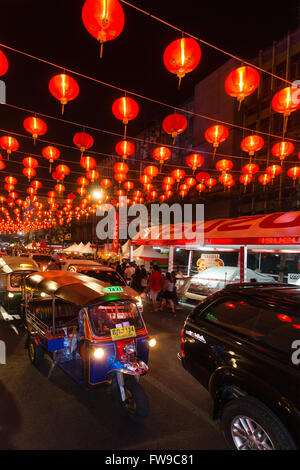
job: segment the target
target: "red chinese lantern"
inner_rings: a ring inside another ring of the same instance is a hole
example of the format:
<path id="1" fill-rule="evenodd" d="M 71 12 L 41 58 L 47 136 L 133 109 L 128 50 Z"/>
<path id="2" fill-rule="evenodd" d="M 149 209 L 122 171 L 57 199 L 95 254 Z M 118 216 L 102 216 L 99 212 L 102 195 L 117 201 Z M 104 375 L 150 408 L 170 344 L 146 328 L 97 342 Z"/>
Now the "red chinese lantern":
<path id="1" fill-rule="evenodd" d="M 0 160 L 0 170 L 2 170 L 6 167 L 5 166 L 4 162 Z"/>
<path id="2" fill-rule="evenodd" d="M 84 5 L 82 11 L 82 19 L 85 27 L 90 34 L 100 42 L 100 58 L 102 58 L 103 50 L 103 44 L 106 42 L 114 39 L 120 35 L 123 29 L 125 20 L 122 6 L 118 0 L 87 0 Z"/>
<path id="3" fill-rule="evenodd" d="M 96 161 L 93 157 L 87 156 L 83 157 L 82 157 L 80 161 L 80 165 L 85 169 L 88 170 L 86 171 L 93 170 L 96 166 Z"/>
<path id="4" fill-rule="evenodd" d="M 268 174 L 264 174 L 259 176 L 258 180 L 262 185 L 263 183 L 264 189 L 265 190 L 266 185 L 270 183 L 272 181 L 272 177 Z"/>
<path id="5" fill-rule="evenodd" d="M 235 185 L 235 181 L 232 177 L 232 179 L 228 179 L 230 180 L 224 182 L 224 190 L 225 188 L 226 186 L 230 191 L 231 187 L 233 187 Z"/>
<path id="6" fill-rule="evenodd" d="M 76 190 L 78 194 L 82 197 L 87 193 L 87 189 L 84 187 L 79 187 L 81 188 L 77 188 L 77 190 Z"/>
<path id="7" fill-rule="evenodd" d="M 74 100 L 78 96 L 79 92 L 79 87 L 77 83 L 71 76 L 64 74 L 58 74 L 51 79 L 49 83 L 49 88 L 50 92 L 55 98 L 59 100 L 62 105 L 62 114 L 64 114 L 64 106 L 70 101 Z"/>
<path id="8" fill-rule="evenodd" d="M 200 61 L 201 57 L 201 49 L 197 41 L 191 38 L 185 38 L 183 37 L 172 42 L 166 49 L 164 53 L 163 60 L 166 67 L 171 73 L 176 74 L 179 79 L 179 87 L 183 77 L 188 73 L 192 72 L 196 68 Z"/>
<path id="9" fill-rule="evenodd" d="M 132 190 L 134 187 L 134 183 L 130 181 L 127 181 L 123 183 L 123 187 L 128 191 Z"/>
<path id="10" fill-rule="evenodd" d="M 127 177 L 127 174 L 125 173 L 119 172 L 121 173 L 115 173 L 114 178 L 119 184 L 124 181 L 126 181 Z"/>
<path id="11" fill-rule="evenodd" d="M 4 182 L 5 180 L 5 183 L 12 185 L 16 185 L 18 181 L 17 180 L 16 178 L 11 176 L 6 176 Z"/>
<path id="12" fill-rule="evenodd" d="M 214 125 L 206 130 L 205 134 L 205 138 L 209 143 L 213 144 L 214 149 L 213 160 L 214 160 L 216 153 L 217 149 L 222 142 L 226 141 L 229 135 L 229 131 L 227 127 L 223 125 Z"/>
<path id="13" fill-rule="evenodd" d="M 153 158 L 158 161 L 159 161 L 160 165 L 163 165 L 164 162 L 170 159 L 172 154 L 171 153 L 170 149 L 166 147 L 158 147 L 154 149 L 153 154 Z"/>
<path id="14" fill-rule="evenodd" d="M 293 179 L 294 183 L 295 186 L 296 179 L 299 178 L 300 178 L 300 167 L 292 167 L 294 168 L 290 168 L 287 173 L 288 176 Z"/>
<path id="15" fill-rule="evenodd" d="M 203 156 L 199 154 L 191 154 L 191 155 L 187 157 L 186 162 L 188 166 L 192 168 L 192 169 L 194 173 L 197 169 L 198 168 L 202 166 L 204 162 L 205 161 Z"/>
<path id="16" fill-rule="evenodd" d="M 36 194 L 37 190 L 32 187 L 28 187 L 30 188 L 27 188 L 26 192 L 31 195 L 32 195 Z"/>
<path id="17" fill-rule="evenodd" d="M 259 166 L 257 164 L 251 163 L 246 165 L 242 168 L 242 172 L 245 174 L 254 175 L 259 171 Z"/>
<path id="18" fill-rule="evenodd" d="M 188 191 L 184 190 L 180 190 L 178 194 L 179 194 L 180 197 L 184 198 L 188 193 Z"/>
<path id="19" fill-rule="evenodd" d="M 176 113 L 170 115 L 165 118 L 162 125 L 165 132 L 173 137 L 173 143 L 175 142 L 175 138 L 186 130 L 187 126 L 187 122 L 186 118 L 183 115 Z"/>
<path id="20" fill-rule="evenodd" d="M 139 112 L 139 107 L 135 100 L 129 97 L 125 96 L 120 98 L 119 98 L 114 102 L 112 107 L 112 111 L 115 117 L 123 122 L 124 126 L 124 140 L 126 137 L 127 126 L 129 121 L 135 119 Z"/>
<path id="21" fill-rule="evenodd" d="M 169 176 L 170 177 L 167 177 L 163 178 L 163 183 L 166 185 L 170 185 L 171 187 L 174 183 L 175 185 L 175 180 L 174 178 Z"/>
<path id="22" fill-rule="evenodd" d="M 126 160 L 128 156 L 131 156 L 135 151 L 135 145 L 130 142 L 126 140 L 124 140 L 119 142 L 118 142 L 115 148 L 116 152 L 123 157 L 124 160 Z"/>
<path id="23" fill-rule="evenodd" d="M 207 178 L 209 179 L 205 180 L 205 184 L 209 189 L 210 192 L 212 188 L 217 184 L 217 180 L 214 178 Z"/>
<path id="24" fill-rule="evenodd" d="M 59 176 L 60 174 L 60 179 L 64 179 L 64 177 L 70 174 L 70 169 L 67 165 L 61 164 L 63 165 L 58 165 L 55 170 L 55 171 Z"/>
<path id="25" fill-rule="evenodd" d="M 42 154 L 49 162 L 50 164 L 49 172 L 51 173 L 52 169 L 52 163 L 60 157 L 60 152 L 56 147 L 52 146 L 48 146 L 44 148 L 43 147 Z"/>
<path id="26" fill-rule="evenodd" d="M 125 196 L 125 194 L 126 194 L 124 190 L 121 189 L 116 191 L 116 195 L 119 197 Z"/>
<path id="27" fill-rule="evenodd" d="M 167 196 L 164 194 L 163 194 L 159 196 L 159 199 L 163 202 L 167 200 Z"/>
<path id="28" fill-rule="evenodd" d="M 87 170 L 86 177 L 93 183 L 100 178 L 100 175 L 98 171 L 94 170 L 89 170 L 88 172 Z"/>
<path id="29" fill-rule="evenodd" d="M 165 194 L 166 198 L 169 198 L 173 196 L 173 192 L 170 190 L 166 191 Z"/>
<path id="30" fill-rule="evenodd" d="M 206 183 L 204 182 L 210 178 L 210 176 L 208 173 L 204 172 L 201 172 L 196 175 L 196 177 L 197 181 L 201 183 Z"/>
<path id="31" fill-rule="evenodd" d="M 7 71 L 8 69 L 8 62 L 6 57 L 4 53 L 0 50 L 0 76 L 4 75 Z"/>
<path id="32" fill-rule="evenodd" d="M 135 190 L 133 194 L 134 198 L 140 198 L 142 196 L 142 192 L 139 190 Z"/>
<path id="33" fill-rule="evenodd" d="M 38 136 L 41 136 L 45 134 L 47 130 L 47 126 L 45 122 L 41 119 L 36 117 L 29 117 L 25 119 L 23 124 L 26 131 L 31 134 L 34 140 L 34 144 L 36 144 L 36 139 L 37 141 Z"/>
<path id="34" fill-rule="evenodd" d="M 145 175 L 149 176 L 151 178 L 158 176 L 159 170 L 156 166 L 152 165 L 149 166 L 145 167 L 144 171 Z"/>
<path id="35" fill-rule="evenodd" d="M 233 168 L 233 164 L 231 160 L 224 159 L 217 161 L 216 168 L 217 170 L 223 173 L 227 173 L 228 172 Z"/>
<path id="36" fill-rule="evenodd" d="M 77 180 L 77 183 L 81 186 L 83 187 L 88 185 L 89 184 L 89 180 L 87 178 L 83 177 L 79 177 Z"/>
<path id="37" fill-rule="evenodd" d="M 287 129 L 288 119 L 292 112 L 293 112 L 300 108 L 300 101 L 298 98 L 299 88 L 295 87 L 286 87 L 275 94 L 272 101 L 272 106 L 275 111 L 279 113 L 283 114 L 284 118 L 283 127 L 283 139 Z"/>
<path id="38" fill-rule="evenodd" d="M 94 140 L 92 136 L 85 132 L 79 132 L 74 135 L 73 140 L 74 144 L 80 149 L 81 155 L 82 157 L 83 152 L 88 149 L 92 147 L 94 143 Z"/>
<path id="39" fill-rule="evenodd" d="M 54 188 L 57 193 L 59 193 L 59 194 L 64 192 L 65 190 L 65 186 L 62 184 L 56 184 Z"/>
<path id="40" fill-rule="evenodd" d="M 38 167 L 38 161 L 34 158 L 30 157 L 26 157 L 28 158 L 23 159 L 23 165 L 27 168 L 32 168 L 34 169 Z"/>
<path id="41" fill-rule="evenodd" d="M 245 98 L 253 93 L 258 87 L 260 80 L 259 74 L 256 69 L 248 66 L 243 66 L 236 69 L 230 73 L 226 79 L 225 84 L 225 89 L 229 96 L 236 97 L 239 102 L 239 108 L 242 102 Z"/>
<path id="42" fill-rule="evenodd" d="M 233 179 L 233 176 L 231 174 L 227 173 L 222 173 L 222 175 L 218 178 L 220 179 L 218 179 L 220 183 L 221 183 L 225 186 L 229 181 Z"/>
<path id="43" fill-rule="evenodd" d="M 268 174 L 273 179 L 277 176 L 281 174 L 282 172 L 282 167 L 278 165 L 272 165 L 266 168 L 266 174 Z"/>
<path id="44" fill-rule="evenodd" d="M 195 178 L 189 177 L 190 178 L 186 178 L 185 183 L 189 188 L 190 186 L 190 188 L 195 186 L 196 185 L 196 181 Z"/>
<path id="45" fill-rule="evenodd" d="M 10 155 L 13 151 L 17 151 L 19 149 L 19 145 L 18 141 L 14 137 L 8 136 L 4 136 L 0 138 L 0 147 L 7 151 L 8 158 L 8 160 Z"/>
<path id="46" fill-rule="evenodd" d="M 264 144 L 264 139 L 261 137 L 257 135 L 250 135 L 243 139 L 242 143 L 241 141 L 241 146 L 242 150 L 248 153 L 249 153 L 250 158 L 251 157 L 257 152 L 263 148 Z"/>
<path id="47" fill-rule="evenodd" d="M 178 169 L 177 169 L 173 171 L 171 175 L 172 175 L 172 176 L 175 180 L 178 184 L 179 183 L 181 179 L 185 178 L 186 174 L 184 170 Z"/>
<path id="48" fill-rule="evenodd" d="M 56 192 L 54 191 L 49 191 L 47 194 L 49 198 L 56 198 L 57 196 Z"/>
<path id="49" fill-rule="evenodd" d="M 31 182 L 31 187 L 35 189 L 36 190 L 38 190 L 42 188 L 43 186 L 41 182 L 36 180 Z"/>
<path id="50" fill-rule="evenodd" d="M 28 177 L 29 182 L 30 180 L 30 179 L 36 176 L 36 170 L 33 168 L 29 168 L 27 167 L 23 169 L 23 172 L 24 176 Z"/>
<path id="51" fill-rule="evenodd" d="M 201 183 L 196 186 L 196 190 L 201 193 L 205 191 L 206 189 L 206 185 L 202 183 Z"/>
<path id="52" fill-rule="evenodd" d="M 292 154 L 294 150 L 294 146 L 291 142 L 283 141 L 278 143 L 277 143 L 273 146 L 272 151 L 273 156 L 280 158 L 281 163 L 281 165 L 284 159 Z"/>
<path id="53" fill-rule="evenodd" d="M 147 197 L 147 200 L 151 201 L 155 200 L 158 196 L 158 192 L 154 190 L 155 191 L 151 191 Z"/>
<path id="54" fill-rule="evenodd" d="M 148 184 L 144 184 L 144 189 L 146 192 L 150 192 L 152 189 L 153 191 L 154 185 L 150 183 L 146 183 Z"/>
<path id="55" fill-rule="evenodd" d="M 112 186 L 112 183 L 110 179 L 104 178 L 106 179 L 102 179 L 100 183 L 101 185 L 102 186 L 107 189 L 108 188 Z"/>
<path id="56" fill-rule="evenodd" d="M 239 179 L 240 183 L 244 185 L 244 190 L 246 193 L 246 188 L 248 184 L 249 184 L 253 181 L 253 177 L 252 175 L 247 173 L 248 174 L 245 174 L 241 175 Z"/>

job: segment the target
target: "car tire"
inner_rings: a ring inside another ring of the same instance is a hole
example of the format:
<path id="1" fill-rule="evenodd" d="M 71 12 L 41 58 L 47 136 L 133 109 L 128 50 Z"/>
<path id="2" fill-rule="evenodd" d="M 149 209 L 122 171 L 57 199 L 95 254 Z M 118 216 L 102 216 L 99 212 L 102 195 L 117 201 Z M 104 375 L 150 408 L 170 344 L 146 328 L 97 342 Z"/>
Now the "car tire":
<path id="1" fill-rule="evenodd" d="M 285 427 L 273 412 L 258 400 L 252 397 L 244 397 L 239 399 L 235 399 L 229 402 L 223 409 L 221 419 L 222 430 L 226 441 L 229 447 L 234 450 L 296 450 L 297 448 L 294 441 Z"/>
<path id="2" fill-rule="evenodd" d="M 147 396 L 140 384 L 136 380 L 134 376 L 126 375 L 124 377 L 124 382 L 126 397 L 127 398 L 126 403 L 122 402 L 120 390 L 118 384 L 117 378 L 115 375 L 112 379 L 112 387 L 113 395 L 116 401 L 121 409 L 122 414 L 130 419 L 135 422 L 141 422 L 148 417 L 149 413 L 149 401 Z"/>
<path id="3" fill-rule="evenodd" d="M 44 356 L 44 352 L 42 346 L 36 343 L 34 339 L 30 337 L 27 344 L 28 350 L 28 356 L 30 361 L 33 365 L 37 367 L 42 363 Z"/>

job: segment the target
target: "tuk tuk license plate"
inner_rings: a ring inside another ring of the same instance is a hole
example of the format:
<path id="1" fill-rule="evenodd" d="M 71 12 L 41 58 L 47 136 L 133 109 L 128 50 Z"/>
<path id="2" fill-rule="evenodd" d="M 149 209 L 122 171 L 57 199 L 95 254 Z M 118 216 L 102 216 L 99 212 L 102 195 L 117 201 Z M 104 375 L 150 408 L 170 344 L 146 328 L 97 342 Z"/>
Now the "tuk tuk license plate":
<path id="1" fill-rule="evenodd" d="M 126 339 L 128 338 L 135 337 L 136 335 L 135 327 L 133 326 L 126 326 L 126 327 L 111 329 L 110 331 L 113 342 L 114 341 L 122 339 Z"/>

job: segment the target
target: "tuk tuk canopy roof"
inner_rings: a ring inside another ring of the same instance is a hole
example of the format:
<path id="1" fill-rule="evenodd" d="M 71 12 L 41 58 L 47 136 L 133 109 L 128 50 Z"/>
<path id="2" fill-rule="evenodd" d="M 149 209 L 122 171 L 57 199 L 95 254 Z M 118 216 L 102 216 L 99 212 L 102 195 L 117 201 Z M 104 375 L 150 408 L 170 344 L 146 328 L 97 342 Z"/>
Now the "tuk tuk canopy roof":
<path id="1" fill-rule="evenodd" d="M 26 272 L 27 271 L 40 271 L 40 269 L 38 265 L 32 258 L 28 257 L 23 257 L 5 256 L 5 258 L 0 258 L 0 270 L 4 271 L 6 273 L 10 273 L 18 271 L 18 272 L 22 271 Z"/>
<path id="2" fill-rule="evenodd" d="M 35 289 L 46 294 L 74 304 L 81 307 L 92 305 L 103 299 L 104 295 L 103 290 L 107 285 L 93 278 L 78 273 L 62 271 L 48 271 L 31 274 L 27 277 L 25 282 L 27 288 Z"/>

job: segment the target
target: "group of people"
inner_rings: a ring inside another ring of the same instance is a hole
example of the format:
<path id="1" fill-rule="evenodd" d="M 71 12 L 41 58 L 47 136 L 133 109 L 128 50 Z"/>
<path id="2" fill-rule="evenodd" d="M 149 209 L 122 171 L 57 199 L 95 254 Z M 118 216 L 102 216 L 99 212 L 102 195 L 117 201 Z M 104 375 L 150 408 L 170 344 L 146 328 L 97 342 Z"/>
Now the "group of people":
<path id="1" fill-rule="evenodd" d="M 151 269 L 151 273 L 147 273 L 145 266 L 138 267 L 134 262 L 125 262 L 119 263 L 115 266 L 116 271 L 125 279 L 126 283 L 139 293 L 145 299 L 148 293 L 151 300 L 155 311 L 161 311 L 168 305 L 175 316 L 178 300 L 176 288 L 176 281 L 177 277 L 182 277 L 182 273 L 177 271 L 162 273 L 160 267 L 154 264 Z"/>

